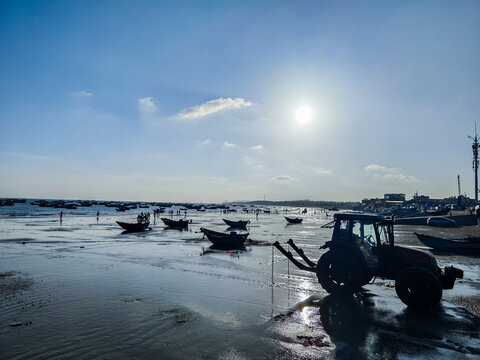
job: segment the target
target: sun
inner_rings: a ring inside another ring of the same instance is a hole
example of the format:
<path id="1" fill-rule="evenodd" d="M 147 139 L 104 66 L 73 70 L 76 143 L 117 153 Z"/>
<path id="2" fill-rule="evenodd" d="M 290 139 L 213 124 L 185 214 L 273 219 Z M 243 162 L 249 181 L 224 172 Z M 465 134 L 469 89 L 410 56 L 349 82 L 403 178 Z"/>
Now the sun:
<path id="1" fill-rule="evenodd" d="M 300 124 L 305 124 L 309 123 L 312 119 L 313 115 L 313 111 L 310 107 L 306 105 L 301 105 L 303 106 L 298 107 L 296 111 L 295 112 L 295 120 Z"/>

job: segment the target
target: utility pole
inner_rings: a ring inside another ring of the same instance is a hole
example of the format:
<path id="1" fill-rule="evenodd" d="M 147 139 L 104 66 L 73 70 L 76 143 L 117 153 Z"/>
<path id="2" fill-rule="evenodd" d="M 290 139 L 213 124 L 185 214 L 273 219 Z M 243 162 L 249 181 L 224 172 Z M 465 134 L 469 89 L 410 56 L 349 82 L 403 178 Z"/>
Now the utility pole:
<path id="1" fill-rule="evenodd" d="M 461 207 L 461 194 L 460 179 L 460 175 L 457 175 L 458 189 L 458 195 L 457 202 L 459 207 Z"/>
<path id="2" fill-rule="evenodd" d="M 473 168 L 475 176 L 475 203 L 478 203 L 478 153 L 479 145 L 476 127 L 476 123 L 475 126 L 475 137 L 468 136 L 469 138 L 473 140 L 472 148 L 473 154 Z"/>

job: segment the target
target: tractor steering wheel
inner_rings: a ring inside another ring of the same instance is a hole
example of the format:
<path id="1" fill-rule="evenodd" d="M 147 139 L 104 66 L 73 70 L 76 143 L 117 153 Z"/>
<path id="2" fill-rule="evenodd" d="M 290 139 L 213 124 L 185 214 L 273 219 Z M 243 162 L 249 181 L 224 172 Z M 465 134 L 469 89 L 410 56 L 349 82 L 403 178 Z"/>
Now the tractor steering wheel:
<path id="1" fill-rule="evenodd" d="M 367 235 L 365 238 L 365 241 L 370 245 L 374 245 L 372 244 L 376 241 L 373 240 L 373 236 L 370 234 L 371 235 Z"/>

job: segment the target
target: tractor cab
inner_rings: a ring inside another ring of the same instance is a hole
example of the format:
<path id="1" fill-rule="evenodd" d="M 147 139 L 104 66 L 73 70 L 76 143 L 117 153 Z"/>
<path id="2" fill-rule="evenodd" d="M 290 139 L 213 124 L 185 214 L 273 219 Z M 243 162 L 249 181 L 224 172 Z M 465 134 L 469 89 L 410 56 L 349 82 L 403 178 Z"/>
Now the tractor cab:
<path id="1" fill-rule="evenodd" d="M 382 247 L 386 247 L 394 244 L 393 233 L 393 218 L 386 218 L 374 215 L 358 214 L 335 214 L 334 219 L 334 229 L 329 247 L 336 246 L 351 248 L 352 251 L 360 252 L 364 260 L 364 264 L 371 272 L 376 273 L 381 262 L 378 257 L 383 255 Z"/>

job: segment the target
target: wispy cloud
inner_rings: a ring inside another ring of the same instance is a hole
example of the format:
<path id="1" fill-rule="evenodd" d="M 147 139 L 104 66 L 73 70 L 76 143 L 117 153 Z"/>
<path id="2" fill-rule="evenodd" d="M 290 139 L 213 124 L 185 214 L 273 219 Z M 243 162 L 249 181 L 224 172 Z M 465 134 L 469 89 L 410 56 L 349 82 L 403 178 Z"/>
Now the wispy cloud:
<path id="1" fill-rule="evenodd" d="M 276 182 L 287 183 L 291 182 L 297 179 L 288 175 L 280 175 L 275 177 L 272 180 Z"/>
<path id="2" fill-rule="evenodd" d="M 230 143 L 227 141 L 225 141 L 223 147 L 226 148 L 232 149 L 238 147 L 238 145 L 231 143 Z"/>
<path id="3" fill-rule="evenodd" d="M 414 182 L 419 180 L 413 175 L 408 175 L 404 174 L 400 168 L 390 167 L 374 164 L 368 164 L 364 169 L 369 172 L 373 172 L 374 178 L 379 178 L 385 180 L 394 180 L 404 182 Z"/>
<path id="4" fill-rule="evenodd" d="M 320 168 L 314 170 L 314 173 L 320 175 L 328 175 L 332 174 L 332 170 L 328 169 Z"/>
<path id="5" fill-rule="evenodd" d="M 14 152 L 2 151 L 0 151 L 0 155 L 1 155 L 18 159 L 28 160 L 41 161 L 50 161 L 55 159 L 54 157 L 48 156 L 44 156 L 31 154 Z"/>
<path id="6" fill-rule="evenodd" d="M 370 164 L 365 167 L 365 170 L 370 171 L 377 171 L 388 172 L 392 172 L 398 170 L 395 168 L 390 168 L 380 165 L 374 164 Z"/>
<path id="7" fill-rule="evenodd" d="M 182 119 L 198 119 L 218 112 L 223 111 L 245 107 L 248 107 L 252 105 L 252 102 L 247 101 L 242 98 L 220 98 L 213 100 L 209 101 L 202 104 L 187 108 L 182 110 L 177 114 L 177 118 Z"/>
<path id="8" fill-rule="evenodd" d="M 73 97 L 78 98 L 84 98 L 93 97 L 93 94 L 88 92 L 79 90 L 79 91 L 72 92 L 69 94 Z"/>
<path id="9" fill-rule="evenodd" d="M 262 144 L 258 144 L 260 145 L 252 146 L 251 145 L 250 149 L 253 150 L 259 151 L 264 149 L 264 146 Z"/>
<path id="10" fill-rule="evenodd" d="M 140 112 L 144 115 L 151 115 L 155 113 L 157 109 L 153 98 L 151 97 L 146 97 L 144 98 L 139 98 L 138 101 L 138 108 Z"/>
<path id="11" fill-rule="evenodd" d="M 199 140 L 197 141 L 197 145 L 202 146 L 202 147 L 210 145 L 213 142 L 209 139 L 204 139 L 206 140 Z"/>

